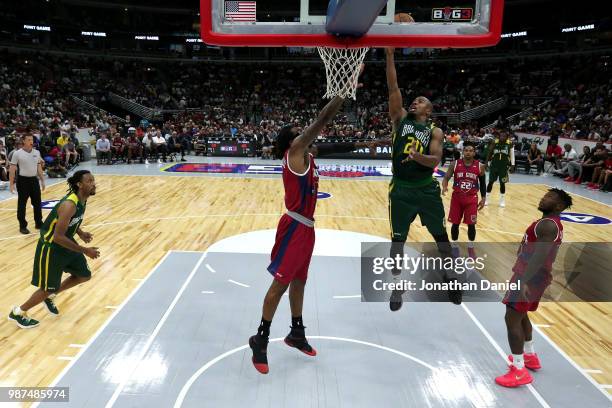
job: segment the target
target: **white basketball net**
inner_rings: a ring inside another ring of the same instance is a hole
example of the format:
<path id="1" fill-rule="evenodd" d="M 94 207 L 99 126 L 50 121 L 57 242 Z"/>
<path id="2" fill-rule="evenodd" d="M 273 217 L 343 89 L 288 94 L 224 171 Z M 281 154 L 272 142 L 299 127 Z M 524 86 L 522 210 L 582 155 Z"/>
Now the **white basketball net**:
<path id="1" fill-rule="evenodd" d="M 337 48 L 317 47 L 320 56 L 324 63 L 326 68 L 327 88 L 324 98 L 331 98 L 335 96 L 339 96 L 343 98 L 349 98 L 356 99 L 356 92 L 361 65 L 369 48 Z"/>

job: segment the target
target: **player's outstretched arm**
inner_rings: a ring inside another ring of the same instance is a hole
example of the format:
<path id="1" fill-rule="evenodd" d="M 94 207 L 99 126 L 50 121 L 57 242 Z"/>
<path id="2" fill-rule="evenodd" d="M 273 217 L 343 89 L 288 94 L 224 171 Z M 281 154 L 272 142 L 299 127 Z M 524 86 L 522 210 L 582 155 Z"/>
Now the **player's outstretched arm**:
<path id="1" fill-rule="evenodd" d="M 394 58 L 394 48 L 385 48 L 386 58 L 386 73 L 389 96 L 389 113 L 394 129 L 398 126 L 400 121 L 407 115 L 407 111 L 403 107 L 401 91 L 398 84 Z"/>
<path id="2" fill-rule="evenodd" d="M 337 113 L 344 102 L 343 98 L 336 96 L 321 110 L 318 116 L 304 131 L 300 136 L 296 137 L 291 146 L 291 151 L 297 154 L 305 152 L 328 123 L 330 123 Z"/>

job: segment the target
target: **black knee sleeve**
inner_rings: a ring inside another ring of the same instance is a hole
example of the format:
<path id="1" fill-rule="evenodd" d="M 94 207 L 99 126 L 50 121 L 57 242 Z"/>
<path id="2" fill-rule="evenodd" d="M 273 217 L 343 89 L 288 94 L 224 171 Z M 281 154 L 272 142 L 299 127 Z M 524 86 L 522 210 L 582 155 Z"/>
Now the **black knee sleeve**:
<path id="1" fill-rule="evenodd" d="M 452 224 L 451 231 L 451 237 L 453 241 L 454 241 L 458 240 L 459 232 L 459 224 Z"/>
<path id="2" fill-rule="evenodd" d="M 470 241 L 474 241 L 476 236 L 476 226 L 473 224 L 469 224 L 468 227 L 468 237 Z"/>
<path id="3" fill-rule="evenodd" d="M 450 254 L 451 250 L 450 243 L 448 235 L 446 231 L 445 231 L 441 234 L 433 237 L 437 244 L 438 250 L 443 254 Z"/>

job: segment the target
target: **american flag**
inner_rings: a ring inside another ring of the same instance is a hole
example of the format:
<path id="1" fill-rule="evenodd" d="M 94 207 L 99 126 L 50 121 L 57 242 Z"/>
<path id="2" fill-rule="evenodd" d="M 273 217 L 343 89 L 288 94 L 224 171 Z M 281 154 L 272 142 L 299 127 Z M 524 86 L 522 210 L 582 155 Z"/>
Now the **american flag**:
<path id="1" fill-rule="evenodd" d="M 237 22 L 256 22 L 256 1 L 225 1 L 225 18 L 230 21 Z"/>

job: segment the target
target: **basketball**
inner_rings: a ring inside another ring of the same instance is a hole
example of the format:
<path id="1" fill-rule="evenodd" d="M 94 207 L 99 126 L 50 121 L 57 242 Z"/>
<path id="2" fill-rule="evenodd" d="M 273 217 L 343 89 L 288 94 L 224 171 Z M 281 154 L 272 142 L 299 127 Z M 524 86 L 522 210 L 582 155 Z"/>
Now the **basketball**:
<path id="1" fill-rule="evenodd" d="M 397 13 L 399 14 L 395 14 L 394 22 L 407 23 L 411 23 L 415 21 L 411 14 L 405 13 Z"/>

